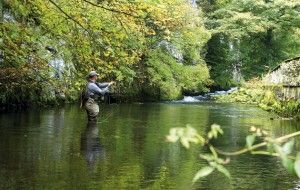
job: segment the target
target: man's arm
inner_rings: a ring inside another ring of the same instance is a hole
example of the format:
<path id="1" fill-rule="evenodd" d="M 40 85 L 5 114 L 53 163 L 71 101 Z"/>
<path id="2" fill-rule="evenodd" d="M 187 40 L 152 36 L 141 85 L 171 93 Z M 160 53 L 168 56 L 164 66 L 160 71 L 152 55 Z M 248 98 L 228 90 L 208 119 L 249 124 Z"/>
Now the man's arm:
<path id="1" fill-rule="evenodd" d="M 103 83 L 96 83 L 99 88 L 105 88 L 109 86 L 111 84 L 107 82 Z"/>
<path id="2" fill-rule="evenodd" d="M 112 81 L 111 82 L 107 83 L 109 82 L 101 83 L 96 83 L 99 88 L 106 88 L 110 86 L 116 82 Z"/>
<path id="3" fill-rule="evenodd" d="M 99 95 L 103 95 L 108 92 L 109 92 L 108 88 L 107 87 L 103 89 L 99 88 L 95 83 L 90 83 L 89 85 L 89 89 L 94 93 Z"/>

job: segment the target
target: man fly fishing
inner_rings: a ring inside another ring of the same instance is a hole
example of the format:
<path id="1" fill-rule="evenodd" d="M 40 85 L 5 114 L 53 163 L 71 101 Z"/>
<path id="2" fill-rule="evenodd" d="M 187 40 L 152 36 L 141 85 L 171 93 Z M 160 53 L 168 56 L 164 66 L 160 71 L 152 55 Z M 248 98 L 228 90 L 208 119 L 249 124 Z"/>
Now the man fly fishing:
<path id="1" fill-rule="evenodd" d="M 99 113 L 99 106 L 97 102 L 97 101 L 101 95 L 104 95 L 109 92 L 109 89 L 108 88 L 116 82 L 112 81 L 108 83 L 98 83 L 97 81 L 99 74 L 98 75 L 96 71 L 91 71 L 88 75 L 87 77 L 88 83 L 87 83 L 85 91 L 81 96 L 82 105 L 83 105 L 87 112 L 88 120 L 90 122 L 97 122 L 97 117 Z"/>

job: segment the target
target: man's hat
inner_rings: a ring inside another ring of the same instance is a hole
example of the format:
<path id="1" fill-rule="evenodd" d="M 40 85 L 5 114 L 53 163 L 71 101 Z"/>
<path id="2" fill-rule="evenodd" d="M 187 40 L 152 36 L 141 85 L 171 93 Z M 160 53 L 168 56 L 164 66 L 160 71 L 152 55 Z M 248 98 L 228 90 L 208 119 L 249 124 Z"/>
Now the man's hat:
<path id="1" fill-rule="evenodd" d="M 99 75 L 96 71 L 92 71 L 88 74 L 88 78 L 94 77 L 95 76 L 99 76 Z"/>

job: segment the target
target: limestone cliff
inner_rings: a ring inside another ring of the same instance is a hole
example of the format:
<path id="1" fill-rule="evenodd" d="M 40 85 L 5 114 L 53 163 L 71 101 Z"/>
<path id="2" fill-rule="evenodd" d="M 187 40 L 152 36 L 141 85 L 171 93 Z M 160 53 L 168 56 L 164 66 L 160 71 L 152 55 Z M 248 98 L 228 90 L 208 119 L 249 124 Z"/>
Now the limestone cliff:
<path id="1" fill-rule="evenodd" d="M 294 87 L 299 87 L 300 85 L 300 57 L 295 57 L 297 58 L 290 59 L 285 61 L 274 69 L 272 69 L 274 70 L 265 76 L 264 81 L 267 85 L 280 85 Z"/>

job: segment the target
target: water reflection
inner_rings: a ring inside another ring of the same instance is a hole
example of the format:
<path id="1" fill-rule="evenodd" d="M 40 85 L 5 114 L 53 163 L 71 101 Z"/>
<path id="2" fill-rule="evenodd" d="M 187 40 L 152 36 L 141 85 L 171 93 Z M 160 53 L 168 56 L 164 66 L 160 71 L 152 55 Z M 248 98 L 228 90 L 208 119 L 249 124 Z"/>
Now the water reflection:
<path id="1" fill-rule="evenodd" d="M 209 126 L 214 123 L 221 124 L 225 134 L 213 142 L 222 150 L 237 150 L 245 146 L 245 139 L 250 126 L 260 127 L 269 131 L 272 136 L 279 136 L 300 130 L 300 124 L 292 121 L 270 120 L 269 114 L 254 107 L 234 104 L 199 103 L 201 104 L 132 104 L 110 105 L 104 108 L 102 116 L 112 112 L 110 117 L 99 118 L 100 124 L 85 123 L 86 119 L 85 113 L 76 106 L 70 106 L 63 109 L 31 110 L 27 112 L 6 114 L 0 115 L 0 189 L 123 189 L 151 189 L 155 190 L 164 189 L 186 190 L 195 189 L 293 189 L 298 187 L 298 179 L 287 173 L 278 159 L 264 156 L 245 155 L 231 158 L 231 163 L 227 166 L 232 176 L 231 180 L 216 172 L 193 185 L 191 183 L 195 173 L 207 163 L 199 159 L 199 153 L 204 153 L 195 146 L 188 150 L 184 149 L 179 143 L 172 144 L 165 142 L 165 137 L 171 127 L 183 127 L 189 123 L 203 135 L 209 130 Z M 300 150 L 300 138 L 297 137 L 296 150 Z"/>
<path id="2" fill-rule="evenodd" d="M 98 129 L 97 123 L 93 122 L 88 122 L 85 131 L 82 133 L 81 138 L 81 152 L 84 157 L 85 157 L 87 164 L 87 166 L 92 170 L 95 165 L 96 161 L 99 159 L 105 159 L 105 150 L 103 146 L 100 142 L 99 131 L 99 127 Z"/>

